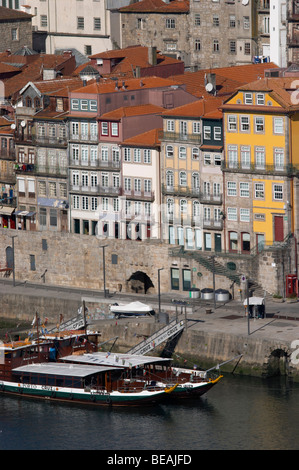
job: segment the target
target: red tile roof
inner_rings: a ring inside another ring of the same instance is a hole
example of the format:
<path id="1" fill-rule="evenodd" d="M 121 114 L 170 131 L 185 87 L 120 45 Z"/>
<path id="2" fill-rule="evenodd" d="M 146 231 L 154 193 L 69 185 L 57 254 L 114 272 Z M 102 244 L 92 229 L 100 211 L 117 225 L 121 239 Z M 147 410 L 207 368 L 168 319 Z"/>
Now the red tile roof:
<path id="1" fill-rule="evenodd" d="M 101 115 L 100 120 L 118 120 L 124 117 L 153 114 L 161 114 L 165 109 L 162 107 L 150 104 L 134 106 L 123 107 L 119 108 Z"/>
<path id="2" fill-rule="evenodd" d="M 154 129 L 127 139 L 122 142 L 122 145 L 127 146 L 135 146 L 154 147 L 152 148 L 160 147 L 160 139 L 159 137 L 161 133 L 162 129 L 157 128 L 159 129 Z"/>
<path id="3" fill-rule="evenodd" d="M 0 22 L 2 22 L 12 20 L 12 21 L 19 20 L 29 20 L 34 16 L 18 10 L 15 10 L 10 8 L 6 8 L 1 6 L 0 9 Z"/>
<path id="4" fill-rule="evenodd" d="M 197 101 L 169 110 L 163 112 L 163 116 L 172 116 L 189 118 L 204 117 L 211 117 L 213 112 L 216 117 L 221 119 L 221 112 L 218 108 L 223 104 L 223 99 L 218 97 L 208 96 L 201 99 Z"/>
<path id="5" fill-rule="evenodd" d="M 189 13 L 189 0 L 174 0 L 166 4 L 163 0 L 142 0 L 140 1 L 121 8 L 118 10 L 122 13 L 140 12 L 155 13 Z"/>

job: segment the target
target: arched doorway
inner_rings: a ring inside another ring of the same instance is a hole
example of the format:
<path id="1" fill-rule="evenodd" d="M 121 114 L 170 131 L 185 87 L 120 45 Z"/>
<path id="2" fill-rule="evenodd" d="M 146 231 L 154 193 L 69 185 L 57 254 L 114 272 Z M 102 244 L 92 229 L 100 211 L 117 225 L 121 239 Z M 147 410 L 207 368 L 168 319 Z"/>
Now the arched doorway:
<path id="1" fill-rule="evenodd" d="M 149 276 L 145 273 L 141 271 L 136 271 L 138 272 L 133 273 L 127 281 L 129 289 L 134 292 L 137 293 L 147 293 L 147 292 L 150 288 L 154 288 L 154 286 Z"/>

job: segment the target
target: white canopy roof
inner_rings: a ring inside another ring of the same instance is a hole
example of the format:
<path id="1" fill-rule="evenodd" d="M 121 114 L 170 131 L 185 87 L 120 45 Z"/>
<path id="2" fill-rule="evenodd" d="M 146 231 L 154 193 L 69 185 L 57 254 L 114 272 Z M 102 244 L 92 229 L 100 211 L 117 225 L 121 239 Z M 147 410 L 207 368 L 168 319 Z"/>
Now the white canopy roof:
<path id="1" fill-rule="evenodd" d="M 120 312 L 126 312 L 135 313 L 133 312 L 140 313 L 146 313 L 151 311 L 154 309 L 150 306 L 145 304 L 138 301 L 127 304 L 119 305 L 111 305 L 110 308 L 111 312 L 117 313 Z"/>
<path id="2" fill-rule="evenodd" d="M 250 297 L 249 300 L 249 305 L 264 305 L 264 300 L 266 300 L 262 297 Z M 247 299 L 245 299 L 243 305 L 247 305 Z"/>

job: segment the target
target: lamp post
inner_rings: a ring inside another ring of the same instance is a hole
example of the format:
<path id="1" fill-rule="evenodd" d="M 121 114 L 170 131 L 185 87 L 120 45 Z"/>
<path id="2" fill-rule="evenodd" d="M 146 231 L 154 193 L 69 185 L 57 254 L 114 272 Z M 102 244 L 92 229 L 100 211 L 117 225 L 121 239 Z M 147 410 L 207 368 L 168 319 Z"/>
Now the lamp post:
<path id="1" fill-rule="evenodd" d="M 105 248 L 109 245 L 104 245 L 106 246 L 101 246 L 101 247 L 103 250 L 103 275 L 104 291 L 104 296 L 106 299 L 106 281 L 105 264 Z"/>
<path id="2" fill-rule="evenodd" d="M 158 315 L 159 317 L 158 322 L 160 319 L 161 306 L 161 302 L 160 285 L 160 271 L 161 271 L 165 268 L 159 268 L 158 271 L 158 304 L 159 306 L 158 311 Z"/>

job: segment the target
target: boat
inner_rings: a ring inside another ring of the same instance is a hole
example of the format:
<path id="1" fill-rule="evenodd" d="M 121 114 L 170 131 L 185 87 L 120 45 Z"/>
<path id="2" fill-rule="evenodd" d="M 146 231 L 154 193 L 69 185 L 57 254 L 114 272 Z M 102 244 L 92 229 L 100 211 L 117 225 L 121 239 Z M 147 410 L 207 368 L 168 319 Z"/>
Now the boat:
<path id="1" fill-rule="evenodd" d="M 123 316 L 138 316 L 155 315 L 155 313 L 154 309 L 150 306 L 141 302 L 137 301 L 136 302 L 132 302 L 128 304 L 125 304 L 119 305 L 116 303 L 112 305 L 110 305 L 110 312 L 114 314 L 115 318 L 119 318 Z"/>
<path id="2" fill-rule="evenodd" d="M 171 359 L 152 356 L 121 353 L 98 352 L 94 353 L 76 354 L 63 357 L 61 361 L 69 363 L 101 366 L 120 368 L 124 370 L 124 376 L 127 380 L 131 379 L 132 381 L 137 380 L 145 382 L 147 387 L 170 387 L 177 385 L 175 389 L 172 391 L 171 398 L 180 398 L 199 397 L 208 391 L 221 380 L 222 374 L 215 377 L 208 377 L 207 372 L 194 369 L 188 369 L 173 367 Z"/>
<path id="3" fill-rule="evenodd" d="M 42 342 L 38 344 L 4 344 L 0 346 L 0 392 L 21 397 L 46 399 L 54 401 L 62 401 L 107 406 L 137 406 L 156 403 L 162 401 L 175 389 L 176 385 L 167 387 L 158 385 L 147 387 L 143 381 L 124 379 L 122 369 L 101 365 L 93 365 L 58 362 L 51 362 L 46 360 L 49 354 L 51 343 Z M 40 362 L 41 357 L 46 361 Z"/>

